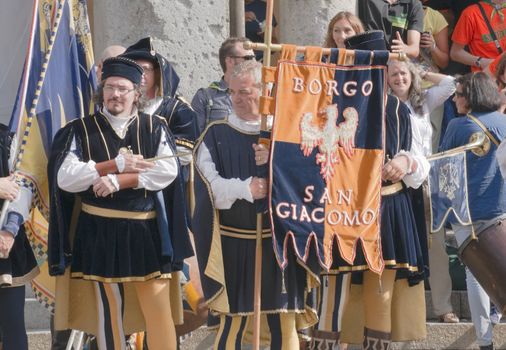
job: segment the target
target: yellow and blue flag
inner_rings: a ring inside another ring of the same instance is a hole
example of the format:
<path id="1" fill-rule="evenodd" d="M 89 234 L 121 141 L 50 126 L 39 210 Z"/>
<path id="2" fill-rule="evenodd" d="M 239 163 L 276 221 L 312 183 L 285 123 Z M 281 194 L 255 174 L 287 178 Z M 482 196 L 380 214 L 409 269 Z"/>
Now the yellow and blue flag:
<path id="1" fill-rule="evenodd" d="M 16 155 L 15 172 L 21 185 L 30 189 L 32 193 L 32 216 L 26 226 L 35 254 L 41 266 L 42 274 L 33 283 L 35 293 L 39 300 L 50 307 L 53 303 L 54 282 L 48 278 L 46 265 L 47 249 L 48 187 L 46 170 L 48 156 L 53 138 L 57 131 L 72 119 L 86 116 L 92 107 L 91 98 L 96 82 L 91 37 L 86 0 L 34 0 L 30 38 L 21 79 L 16 100 L 10 122 L 10 129 L 16 133 L 19 145 Z"/>
<path id="2" fill-rule="evenodd" d="M 467 188 L 466 153 L 463 151 L 452 155 L 445 155 L 441 157 L 430 160 L 431 167 L 428 180 L 430 194 L 431 232 L 436 232 L 441 229 L 448 219 L 452 222 L 457 222 L 462 225 L 468 225 L 472 223 L 469 207 Z"/>
<path id="3" fill-rule="evenodd" d="M 335 253 L 331 252 L 336 240 L 340 257 L 350 265 L 354 265 L 359 240 L 369 269 L 380 274 L 384 267 L 381 251 L 380 234 L 381 173 L 384 157 L 385 124 L 384 111 L 386 96 L 384 75 L 389 52 L 372 54 L 369 50 L 350 52 L 333 50 L 328 62 L 322 62 L 322 48 L 307 48 L 304 61 L 294 60 L 294 50 L 284 46 L 275 76 L 275 98 L 271 101 L 264 98 L 262 104 L 262 113 L 275 115 L 272 130 L 270 212 L 273 231 L 274 248 L 281 266 L 286 266 L 287 246 L 291 244 L 297 257 L 306 262 L 314 244 L 320 265 L 328 269 L 332 266 Z"/>

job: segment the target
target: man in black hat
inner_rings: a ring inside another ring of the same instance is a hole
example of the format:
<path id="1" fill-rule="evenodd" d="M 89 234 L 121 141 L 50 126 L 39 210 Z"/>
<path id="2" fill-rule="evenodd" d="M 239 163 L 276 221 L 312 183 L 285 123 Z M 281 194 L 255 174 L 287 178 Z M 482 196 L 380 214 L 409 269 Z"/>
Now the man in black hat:
<path id="1" fill-rule="evenodd" d="M 167 121 L 170 130 L 174 136 L 178 152 L 186 154 L 180 157 L 181 165 L 187 165 L 191 159 L 191 153 L 196 136 L 196 115 L 192 108 L 181 96 L 176 93 L 179 82 L 179 78 L 175 70 L 165 57 L 154 50 L 152 37 L 146 37 L 127 48 L 121 56 L 129 58 L 133 60 L 142 67 L 144 71 L 140 85 L 144 93 L 146 103 L 140 110 L 147 114 L 154 114 L 164 117 Z"/>
<path id="2" fill-rule="evenodd" d="M 72 121 L 59 131 L 55 137 L 48 166 L 48 175 L 51 199 L 48 250 L 50 275 L 65 275 L 57 279 L 57 290 L 65 289 L 67 298 L 57 292 L 55 324 L 57 328 L 79 329 L 97 335 L 99 349 L 125 349 L 125 335 L 145 329 L 151 334 L 147 342 L 151 350 L 176 349 L 176 335 L 173 323 L 180 323 L 182 304 L 178 278 L 173 273 L 181 269 L 183 260 L 193 254 L 189 239 L 179 162 L 175 156 L 175 146 L 164 119 L 140 112 L 142 92 L 140 87 L 143 69 L 132 60 L 124 57 L 114 57 L 104 61 L 101 83 L 95 98 L 100 108 L 96 114 Z"/>

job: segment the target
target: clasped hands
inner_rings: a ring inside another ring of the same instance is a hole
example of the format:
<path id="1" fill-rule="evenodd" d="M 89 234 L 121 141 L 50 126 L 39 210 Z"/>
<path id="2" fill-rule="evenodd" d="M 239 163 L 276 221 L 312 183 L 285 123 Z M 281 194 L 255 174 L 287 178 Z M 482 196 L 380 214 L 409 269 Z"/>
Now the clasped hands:
<path id="1" fill-rule="evenodd" d="M 154 166 L 154 163 L 150 162 L 144 160 L 143 155 L 127 153 L 122 153 L 115 158 L 119 173 L 123 174 L 126 173 L 141 173 Z M 107 174 L 96 179 L 93 184 L 93 191 L 97 197 L 105 197 L 119 190 L 119 183 L 115 174 Z"/>
<path id="2" fill-rule="evenodd" d="M 410 166 L 411 162 L 410 157 L 406 154 L 401 154 L 396 156 L 392 159 L 385 163 L 382 170 L 382 180 L 386 181 L 397 182 L 402 180 L 405 176 L 411 172 Z"/>

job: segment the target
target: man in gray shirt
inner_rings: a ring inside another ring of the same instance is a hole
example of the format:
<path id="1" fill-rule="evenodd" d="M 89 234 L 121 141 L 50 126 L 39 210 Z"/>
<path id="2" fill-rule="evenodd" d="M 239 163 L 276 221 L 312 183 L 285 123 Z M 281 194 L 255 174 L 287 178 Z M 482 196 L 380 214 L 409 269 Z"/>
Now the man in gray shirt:
<path id="1" fill-rule="evenodd" d="M 253 50 L 248 50 L 244 49 L 243 45 L 248 39 L 244 38 L 230 37 L 223 42 L 219 50 L 219 58 L 221 67 L 224 73 L 221 80 L 213 82 L 206 88 L 200 88 L 196 93 L 191 103 L 193 108 L 197 115 L 197 126 L 198 136 L 202 133 L 208 124 L 213 121 L 225 119 L 232 112 L 232 106 L 230 97 L 228 93 L 228 84 L 234 67 L 245 60 L 254 60 L 255 56 Z"/>

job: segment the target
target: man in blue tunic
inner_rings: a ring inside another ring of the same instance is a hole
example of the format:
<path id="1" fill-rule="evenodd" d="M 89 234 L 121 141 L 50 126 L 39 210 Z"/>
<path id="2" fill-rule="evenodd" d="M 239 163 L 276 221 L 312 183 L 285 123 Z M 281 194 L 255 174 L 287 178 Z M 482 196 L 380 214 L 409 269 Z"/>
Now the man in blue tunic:
<path id="1" fill-rule="evenodd" d="M 48 246 L 49 274 L 71 276 L 70 283 L 62 277 L 57 280 L 55 324 L 57 329 L 67 328 L 78 329 L 97 335 L 100 350 L 125 348 L 125 335 L 145 329 L 150 333 L 148 344 L 151 350 L 176 349 L 175 323 L 180 323 L 182 305 L 178 274 L 184 259 L 192 254 L 188 233 L 179 163 L 175 157 L 175 146 L 164 119 L 138 112 L 140 106 L 142 67 L 124 56 L 104 60 L 102 78 L 96 98 L 101 108 L 96 114 L 72 121 L 59 131 L 55 137 L 48 166 L 48 173 L 51 201 Z"/>
<path id="2" fill-rule="evenodd" d="M 229 86 L 234 112 L 225 120 L 212 123 L 206 130 L 195 149 L 196 163 L 195 195 L 197 204 L 192 221 L 203 289 L 210 311 L 220 316 L 220 325 L 214 349 L 241 349 L 242 342 L 246 342 L 253 312 L 255 256 L 255 232 L 258 201 L 267 197 L 267 182 L 258 172 L 257 166 L 267 163 L 268 153 L 264 147 L 257 145 L 260 127 L 259 99 L 261 88 L 261 65 L 254 61 L 246 61 L 236 67 L 231 77 Z M 316 321 L 314 310 L 306 302 L 312 294 L 309 275 L 304 267 L 296 261 L 294 253 L 288 257 L 289 263 L 283 272 L 278 265 L 273 249 L 269 222 L 264 215 L 263 226 L 263 240 L 261 308 L 265 339 L 269 341 L 271 349 L 299 349 L 297 330 L 310 326 Z"/>
<path id="3" fill-rule="evenodd" d="M 467 115 L 452 120 L 449 124 L 440 148 L 444 151 L 467 144 L 474 133 L 484 132 L 491 141 L 490 148 L 485 154 L 477 155 L 472 152 L 466 152 L 467 193 L 472 225 L 463 225 L 457 222 L 452 222 L 452 227 L 458 244 L 462 246 L 474 230 L 479 236 L 483 230 L 506 220 L 506 186 L 501 174 L 496 156 L 497 148 L 501 141 L 506 138 L 506 119 L 504 114 L 497 111 L 501 105 L 501 97 L 496 85 L 485 73 L 470 73 L 457 79 L 457 87 L 454 98 L 459 114 Z M 493 350 L 493 325 L 490 315 L 490 298 L 471 272 L 466 267 L 466 280 L 469 304 L 478 344 L 482 350 Z"/>

